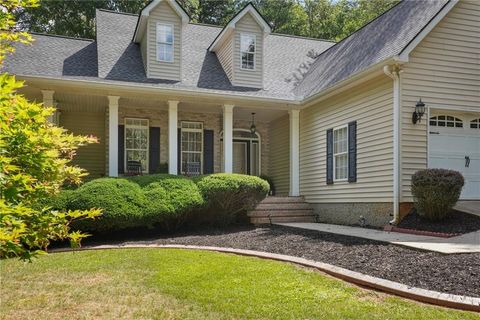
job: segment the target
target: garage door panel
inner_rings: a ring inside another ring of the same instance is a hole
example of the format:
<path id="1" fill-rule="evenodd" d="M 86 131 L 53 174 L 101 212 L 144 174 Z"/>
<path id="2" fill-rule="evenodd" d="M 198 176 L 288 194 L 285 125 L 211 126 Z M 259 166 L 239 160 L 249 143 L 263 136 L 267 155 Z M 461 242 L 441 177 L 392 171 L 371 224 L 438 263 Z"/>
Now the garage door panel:
<path id="1" fill-rule="evenodd" d="M 465 179 L 465 184 L 461 195 L 461 199 L 480 199 L 480 130 L 467 127 L 461 128 L 431 127 L 429 138 L 429 153 L 428 168 L 442 168 L 454 170 L 461 172 Z M 468 167 L 465 157 L 471 158 Z"/>

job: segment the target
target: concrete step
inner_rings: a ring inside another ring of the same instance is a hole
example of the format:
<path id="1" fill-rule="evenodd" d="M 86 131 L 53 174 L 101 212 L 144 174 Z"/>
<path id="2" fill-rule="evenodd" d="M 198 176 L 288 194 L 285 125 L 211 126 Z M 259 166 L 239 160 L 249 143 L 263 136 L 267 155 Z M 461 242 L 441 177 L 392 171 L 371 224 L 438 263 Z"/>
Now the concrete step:
<path id="1" fill-rule="evenodd" d="M 312 209 L 302 209 L 300 210 L 253 210 L 248 213 L 249 218 L 250 217 L 264 217 L 273 216 L 277 217 L 288 216 L 305 216 L 314 215 Z"/>
<path id="2" fill-rule="evenodd" d="M 316 222 L 315 216 L 311 215 L 306 216 L 284 217 L 270 217 L 272 218 L 264 217 L 259 217 L 251 218 L 251 223 L 256 224 L 264 224 L 277 223 L 298 222 Z"/>
<path id="3" fill-rule="evenodd" d="M 255 210 L 294 210 L 311 209 L 311 207 L 308 203 L 302 202 L 296 202 L 294 203 L 260 203 L 256 206 Z"/>
<path id="4" fill-rule="evenodd" d="M 304 202 L 304 198 L 302 196 L 294 197 L 287 197 L 273 196 L 269 196 L 260 202 L 265 204 L 276 203 L 296 203 L 300 202 L 300 203 Z"/>

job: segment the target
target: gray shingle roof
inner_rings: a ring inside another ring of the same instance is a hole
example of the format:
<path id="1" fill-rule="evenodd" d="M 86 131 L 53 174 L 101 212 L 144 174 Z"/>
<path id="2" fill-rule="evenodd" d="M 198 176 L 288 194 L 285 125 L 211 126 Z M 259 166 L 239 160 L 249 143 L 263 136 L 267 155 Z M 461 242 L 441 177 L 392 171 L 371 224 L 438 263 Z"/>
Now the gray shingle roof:
<path id="1" fill-rule="evenodd" d="M 22 75 L 40 75 L 56 77 L 78 77 L 82 78 L 89 77 L 97 77 L 97 50 L 96 43 L 90 40 L 33 34 L 34 42 L 30 45 L 17 44 L 17 50 L 13 55 L 9 55 L 5 61 L 4 68 L 9 72 Z"/>
<path id="2" fill-rule="evenodd" d="M 146 78 L 139 46 L 132 41 L 138 16 L 101 10 L 97 10 L 97 41 L 34 34 L 36 41 L 30 46 L 18 45 L 16 53 L 6 59 L 4 67 L 8 72 L 20 75 L 83 79 L 119 83 L 144 83 L 154 87 L 188 89 L 218 93 L 231 93 L 259 97 L 293 100 L 308 97 L 331 87 L 336 84 L 369 67 L 399 54 L 443 7 L 447 0 L 411 1 L 405 0 L 386 13 L 336 45 L 330 42 L 275 34 L 268 35 L 265 40 L 265 52 L 264 89 L 256 89 L 232 86 L 214 53 L 208 52 L 208 48 L 222 28 L 195 24 L 187 24 L 183 31 L 182 70 L 182 81 L 178 82 Z"/>
<path id="3" fill-rule="evenodd" d="M 337 83 L 369 67 L 400 54 L 403 50 L 428 23 L 431 19 L 435 17 L 448 1 L 444 0 L 405 0 L 400 3 L 364 27 L 321 54 L 317 59 L 298 86 L 293 90 L 298 97 L 307 97 L 320 92 L 331 87 Z"/>

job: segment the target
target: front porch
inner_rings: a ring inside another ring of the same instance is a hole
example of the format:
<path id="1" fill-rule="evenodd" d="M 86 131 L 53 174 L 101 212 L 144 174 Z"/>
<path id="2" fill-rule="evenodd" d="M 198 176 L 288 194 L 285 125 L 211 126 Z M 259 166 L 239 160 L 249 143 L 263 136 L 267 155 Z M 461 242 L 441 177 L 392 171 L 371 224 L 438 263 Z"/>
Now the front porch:
<path id="1" fill-rule="evenodd" d="M 75 162 L 89 171 L 92 177 L 109 176 L 117 176 L 127 174 L 127 161 L 140 161 L 143 174 L 162 173 L 192 175 L 226 172 L 270 177 L 274 184 L 277 195 L 299 196 L 299 111 L 283 105 L 265 107 L 260 105 L 245 105 L 232 103 L 206 102 L 177 99 L 163 99 L 159 97 L 145 97 L 130 95 L 108 95 L 72 93 L 61 90 L 39 90 L 35 93 L 32 87 L 28 93 L 32 99 L 41 100 L 47 106 L 55 106 L 58 112 L 51 120 L 75 134 L 90 134 L 99 138 L 99 144 L 85 147 L 79 150 Z M 252 125 L 256 128 L 252 132 Z"/>

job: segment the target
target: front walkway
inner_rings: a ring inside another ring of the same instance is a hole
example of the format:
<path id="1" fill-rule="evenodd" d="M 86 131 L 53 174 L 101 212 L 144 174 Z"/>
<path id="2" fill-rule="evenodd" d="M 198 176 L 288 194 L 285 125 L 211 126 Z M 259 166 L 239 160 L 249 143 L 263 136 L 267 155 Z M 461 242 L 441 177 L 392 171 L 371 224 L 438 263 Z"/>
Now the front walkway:
<path id="1" fill-rule="evenodd" d="M 480 216 L 480 201 L 472 200 L 464 200 L 462 201 L 458 201 L 454 208 L 456 210 Z"/>
<path id="2" fill-rule="evenodd" d="M 448 238 L 443 238 L 428 236 L 414 235 L 363 228 L 329 224 L 317 223 L 277 223 L 279 225 L 317 231 L 343 235 L 357 237 L 399 245 L 447 254 L 460 253 L 475 253 L 480 252 L 480 231 L 473 232 L 459 236 Z"/>

